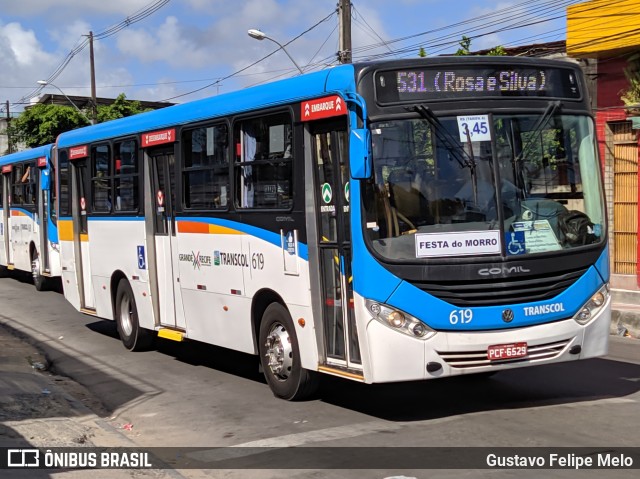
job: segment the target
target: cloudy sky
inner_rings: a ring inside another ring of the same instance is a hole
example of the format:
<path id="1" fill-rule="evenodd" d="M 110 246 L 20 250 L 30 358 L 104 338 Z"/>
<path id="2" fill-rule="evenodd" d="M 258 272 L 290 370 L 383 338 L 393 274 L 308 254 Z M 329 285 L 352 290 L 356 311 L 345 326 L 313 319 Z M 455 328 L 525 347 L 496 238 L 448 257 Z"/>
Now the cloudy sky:
<path id="1" fill-rule="evenodd" d="M 90 95 L 89 48 L 81 48 L 90 30 L 101 39 L 94 41 L 98 97 L 114 97 L 123 92 L 130 99 L 181 102 L 235 90 L 281 77 L 298 74 L 296 68 L 282 51 L 239 73 L 234 74 L 276 50 L 278 45 L 266 40 L 261 42 L 247 36 L 247 29 L 258 28 L 284 45 L 313 26 L 314 27 L 285 48 L 305 70 L 326 68 L 335 63 L 338 44 L 336 0 L 0 0 L 0 107 L 9 99 L 12 112 L 22 109 L 21 103 L 38 94 L 38 80 L 49 80 L 69 95 Z M 472 0 L 351 0 L 354 7 L 352 26 L 354 61 L 375 57 L 396 58 L 415 56 L 422 44 L 430 56 L 454 52 L 463 33 L 473 38 L 472 49 L 531 44 L 565 39 L 566 7 L 578 0 Z M 44 92 L 59 93 L 53 86 L 46 86 Z"/>

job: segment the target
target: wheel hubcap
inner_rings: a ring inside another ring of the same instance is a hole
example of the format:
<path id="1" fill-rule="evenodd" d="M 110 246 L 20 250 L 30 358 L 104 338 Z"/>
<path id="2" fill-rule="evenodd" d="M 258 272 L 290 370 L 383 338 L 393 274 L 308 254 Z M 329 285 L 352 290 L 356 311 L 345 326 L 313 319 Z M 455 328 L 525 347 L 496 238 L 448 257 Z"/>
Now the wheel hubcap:
<path id="1" fill-rule="evenodd" d="M 121 300 L 120 317 L 120 322 L 123 333 L 127 336 L 131 335 L 133 331 L 133 325 L 131 316 L 132 316 L 130 300 L 126 294 Z"/>
<path id="2" fill-rule="evenodd" d="M 289 334 L 285 327 L 279 323 L 275 323 L 267 336 L 265 344 L 266 348 L 265 356 L 267 360 L 267 364 L 272 374 L 278 379 L 282 381 L 287 380 L 291 372 L 293 360 L 293 351 Z"/>
<path id="3" fill-rule="evenodd" d="M 39 275 L 40 268 L 39 261 L 39 257 L 36 255 L 33 259 L 31 263 L 32 269 L 32 275 L 34 279 L 34 281 L 38 279 Z"/>

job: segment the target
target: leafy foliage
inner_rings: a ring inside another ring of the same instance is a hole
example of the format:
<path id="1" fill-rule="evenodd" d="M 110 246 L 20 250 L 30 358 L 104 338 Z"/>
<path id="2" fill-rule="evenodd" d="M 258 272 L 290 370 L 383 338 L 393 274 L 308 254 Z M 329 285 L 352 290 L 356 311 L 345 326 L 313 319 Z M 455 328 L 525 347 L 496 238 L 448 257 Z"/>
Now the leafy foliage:
<path id="1" fill-rule="evenodd" d="M 139 101 L 132 101 L 126 100 L 126 95 L 123 93 L 116 98 L 112 104 L 98 107 L 98 122 L 100 123 L 121 118 L 130 116 L 152 110 L 142 108 Z"/>
<path id="2" fill-rule="evenodd" d="M 46 104 L 37 104 L 32 107 L 27 109 L 18 117 L 12 121 L 7 133 L 11 138 L 11 143 L 15 144 L 23 143 L 30 148 L 36 147 L 55 142 L 58 135 L 64 132 L 88 125 L 88 121 L 74 107 Z"/>
<path id="3" fill-rule="evenodd" d="M 627 79 L 629 86 L 621 92 L 621 98 L 625 104 L 629 106 L 640 104 L 640 56 L 635 55 L 628 59 L 628 66 L 624 69 L 624 73 Z"/>
<path id="4" fill-rule="evenodd" d="M 460 47 L 456 52 L 455 55 L 458 56 L 462 56 L 469 55 L 470 51 L 471 39 L 463 34 L 462 39 L 459 43 Z"/>
<path id="5" fill-rule="evenodd" d="M 471 38 L 463 35 L 461 41 L 459 42 L 460 48 L 456 51 L 455 56 L 464 56 L 472 54 L 470 50 L 471 44 Z M 504 47 L 499 45 L 489 51 L 486 55 L 489 56 L 503 56 L 508 55 Z"/>
<path id="6" fill-rule="evenodd" d="M 37 104 L 27 109 L 18 117 L 12 121 L 8 131 L 12 145 L 23 143 L 27 148 L 32 148 L 55 142 L 57 137 L 61 133 L 89 125 L 87 118 L 73 107 L 49 104 Z M 120 94 L 111 105 L 98 106 L 97 118 L 99 123 L 130 116 L 151 110 L 142 108 L 139 101 L 127 101 L 125 94 Z"/>

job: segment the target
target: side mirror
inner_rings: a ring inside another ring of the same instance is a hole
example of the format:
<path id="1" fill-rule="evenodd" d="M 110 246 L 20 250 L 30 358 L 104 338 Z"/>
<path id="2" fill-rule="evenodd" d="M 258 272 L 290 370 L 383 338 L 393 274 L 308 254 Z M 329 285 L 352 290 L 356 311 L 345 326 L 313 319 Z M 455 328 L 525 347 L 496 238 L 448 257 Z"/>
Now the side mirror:
<path id="1" fill-rule="evenodd" d="M 49 171 L 45 170 L 41 170 L 41 184 L 40 186 L 42 190 L 49 190 L 50 188 L 50 180 Z"/>
<path id="2" fill-rule="evenodd" d="M 363 129 L 352 129 L 350 133 L 349 149 L 350 161 L 350 174 L 353 179 L 367 179 L 371 177 L 372 173 L 372 162 L 369 145 L 370 145 L 370 134 L 369 130 Z"/>

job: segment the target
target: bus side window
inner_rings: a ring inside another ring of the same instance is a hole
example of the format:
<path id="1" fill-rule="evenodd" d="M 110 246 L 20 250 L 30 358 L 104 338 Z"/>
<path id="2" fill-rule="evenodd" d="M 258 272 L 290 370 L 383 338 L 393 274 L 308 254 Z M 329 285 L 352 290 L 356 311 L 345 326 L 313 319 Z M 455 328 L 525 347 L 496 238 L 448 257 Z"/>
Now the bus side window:
<path id="1" fill-rule="evenodd" d="M 110 147 L 107 145 L 99 145 L 91 148 L 92 168 L 92 198 L 93 200 L 92 211 L 107 213 L 112 211 L 112 170 L 110 162 Z"/>
<path id="2" fill-rule="evenodd" d="M 225 123 L 213 126 L 209 126 L 186 130 L 182 132 L 183 155 L 183 168 L 182 179 L 183 203 L 187 209 L 209 210 L 220 209 L 227 209 L 230 187 L 228 161 L 228 128 Z"/>
<path id="3" fill-rule="evenodd" d="M 113 167 L 114 177 L 115 204 L 113 206 L 114 212 L 137 212 L 139 209 L 139 178 L 138 155 L 137 144 L 135 140 L 126 140 L 114 144 L 114 163 Z"/>
<path id="4" fill-rule="evenodd" d="M 15 166 L 13 170 L 12 185 L 12 205 L 17 206 L 23 204 L 24 192 L 24 185 L 22 182 L 22 178 L 24 175 L 24 169 L 22 164 Z"/>
<path id="5" fill-rule="evenodd" d="M 293 144 L 292 121 L 289 113 L 281 113 L 243 121 L 236 124 L 234 128 L 234 142 L 236 146 L 236 159 L 234 167 L 234 173 L 236 185 L 236 204 L 242 208 L 259 208 L 290 209 L 293 204 L 292 188 L 293 170 Z"/>

